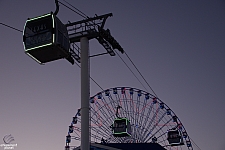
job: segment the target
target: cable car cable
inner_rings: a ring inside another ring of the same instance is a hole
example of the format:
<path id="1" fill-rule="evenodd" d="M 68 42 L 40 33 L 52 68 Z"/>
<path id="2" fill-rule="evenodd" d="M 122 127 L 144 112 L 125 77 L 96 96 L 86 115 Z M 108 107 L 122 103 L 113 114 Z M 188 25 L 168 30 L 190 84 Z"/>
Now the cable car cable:
<path id="1" fill-rule="evenodd" d="M 147 92 L 148 90 L 147 89 L 139 79 L 131 69 L 127 64 L 117 52 L 115 50 L 116 53 L 122 61 L 130 71 L 135 77 L 144 88 Z"/>
<path id="2" fill-rule="evenodd" d="M 89 76 L 92 81 L 102 90 L 105 90 L 90 76 Z M 77 63 L 76 61 L 75 64 L 80 68 L 82 67 L 78 64 Z"/>
<path id="3" fill-rule="evenodd" d="M 61 2 L 59 0 L 59 4 L 60 3 L 69 9 L 76 13 L 84 18 L 88 18 L 88 16 L 84 13 L 75 7 L 71 4 L 67 2 L 64 0 L 64 1 L 70 5 L 72 7 L 77 10 L 77 11 L 74 10 L 67 6 Z M 116 52 L 119 56 L 120 58 L 131 72 L 135 77 L 141 84 L 144 88 L 147 92 L 148 90 L 147 89 L 143 84 L 138 78 L 127 64 L 121 57 L 117 52 Z M 76 12 L 79 11 L 80 13 Z M 80 14 L 81 12 L 83 14 Z"/>
<path id="4" fill-rule="evenodd" d="M 156 93 L 154 92 L 153 88 L 152 88 L 144 77 L 134 63 L 125 51 L 125 54 L 132 64 L 143 79 L 146 83 L 150 89 L 154 94 L 157 98 L 158 97 Z M 64 4 L 62 4 L 79 15 L 84 18 L 89 18 L 87 15 L 77 8 L 65 0 L 62 0 L 65 2 L 69 5 L 75 9 L 76 9 L 76 11 L 70 8 Z M 141 84 L 145 89 L 146 90 L 148 91 L 146 88 L 140 81 L 134 73 L 121 57 L 119 56 L 120 58 L 125 64 L 132 73 Z M 76 12 L 78 11 L 81 13 Z M 116 53 L 118 54 L 117 51 Z M 62 3 L 61 1 L 60 3 Z"/>
<path id="5" fill-rule="evenodd" d="M 67 8 L 81 16 L 85 18 L 87 18 L 81 14 L 73 9 L 69 7 L 63 3 L 59 1 L 58 2 Z"/>
<path id="6" fill-rule="evenodd" d="M 2 23 L 2 25 L 12 29 L 20 32 L 24 32 L 23 31 L 13 27 L 0 22 L 1 25 Z"/>
<path id="7" fill-rule="evenodd" d="M 84 18 L 84 19 L 88 19 L 89 17 L 87 15 L 77 8 L 65 0 L 62 0 L 65 2 L 69 5 L 74 8 L 74 9 L 71 8 L 70 7 L 59 1 L 60 4 L 61 4 L 67 8 Z M 92 20 L 93 24 L 92 24 L 93 26 L 98 26 L 98 25 L 95 25 L 95 23 Z M 77 12 L 77 11 L 79 11 Z M 74 10 L 75 9 L 75 10 Z"/>
<path id="8" fill-rule="evenodd" d="M 77 8 L 65 0 L 62 0 L 72 7 L 82 14 L 81 16 L 87 19 L 89 18 L 87 15 Z"/>
<path id="9" fill-rule="evenodd" d="M 157 95 L 149 84 L 139 70 L 133 62 L 126 52 L 125 50 L 124 52 L 125 54 L 130 61 L 138 72 L 146 83 L 151 90 L 155 95 L 157 98 L 158 96 Z"/>
<path id="10" fill-rule="evenodd" d="M 59 9 L 59 4 L 57 3 L 59 3 L 66 7 L 72 11 L 85 18 L 88 18 L 88 16 L 86 15 L 78 9 L 66 1 L 64 0 L 64 1 L 72 7 L 77 10 L 77 11 L 74 10 L 67 6 L 63 3 L 57 0 L 55 0 L 56 6 L 56 10 L 54 14 L 56 15 L 58 13 Z M 105 90 L 90 76 L 89 76 L 92 81 L 102 90 Z M 76 64 L 77 66 L 81 68 L 77 63 Z M 76 12 L 79 11 L 80 13 Z M 81 12 L 83 14 L 80 14 Z M 78 47 L 76 44 L 75 45 Z M 83 16 L 84 15 L 86 16 Z"/>
<path id="11" fill-rule="evenodd" d="M 195 143 L 193 139 L 189 137 L 192 142 L 193 142 L 195 146 L 198 146 L 196 147 L 200 150 L 202 149 Z"/>

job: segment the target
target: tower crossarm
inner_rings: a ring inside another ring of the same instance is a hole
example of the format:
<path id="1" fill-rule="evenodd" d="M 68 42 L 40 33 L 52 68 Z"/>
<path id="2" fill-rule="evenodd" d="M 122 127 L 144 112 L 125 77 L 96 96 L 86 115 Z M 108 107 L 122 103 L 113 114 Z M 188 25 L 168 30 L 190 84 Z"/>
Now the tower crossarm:
<path id="1" fill-rule="evenodd" d="M 87 37 L 88 39 L 92 39 L 98 37 L 99 34 L 98 31 L 99 28 L 103 29 L 104 26 L 107 18 L 112 16 L 112 13 L 108 13 L 110 14 L 107 14 L 99 16 L 96 15 L 96 16 L 92 18 L 88 18 L 84 20 L 79 21 L 70 23 L 70 22 L 64 25 L 67 27 L 67 28 L 69 36 L 70 42 L 70 43 L 79 42 L 81 37 Z"/>
<path id="2" fill-rule="evenodd" d="M 121 53 L 125 53 L 123 49 L 111 34 L 109 29 L 104 29 L 105 21 L 106 23 L 107 18 L 112 16 L 112 13 L 109 13 L 104 15 L 98 16 L 96 15 L 95 17 L 91 18 L 87 17 L 86 19 L 80 21 L 74 22 L 69 22 L 66 24 L 65 25 L 67 29 L 70 43 L 72 45 L 76 43 L 76 42 L 80 42 L 80 39 L 83 37 L 87 37 L 88 39 L 89 40 L 94 38 L 104 47 L 107 52 L 102 54 L 110 54 L 111 56 L 115 56 L 115 54 L 114 49 L 118 49 Z M 80 57 L 79 50 L 73 47 L 69 49 L 71 56 L 71 57 L 77 61 L 78 62 L 80 62 Z M 66 59 L 71 62 L 73 61 L 70 59 Z M 97 54 L 96 56 L 103 55 L 101 54 Z M 78 53 L 76 52 L 74 51 L 78 51 Z"/>

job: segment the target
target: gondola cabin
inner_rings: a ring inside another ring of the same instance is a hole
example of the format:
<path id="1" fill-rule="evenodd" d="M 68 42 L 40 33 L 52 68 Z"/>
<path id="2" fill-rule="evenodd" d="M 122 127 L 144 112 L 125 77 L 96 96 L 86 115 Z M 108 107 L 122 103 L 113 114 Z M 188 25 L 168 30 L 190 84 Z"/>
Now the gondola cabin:
<path id="1" fill-rule="evenodd" d="M 65 26 L 53 13 L 49 13 L 41 16 L 29 19 L 26 21 L 23 33 L 23 41 L 25 52 L 28 55 L 39 63 L 41 64 L 63 58 L 67 58 L 70 56 L 69 51 L 70 44 L 67 30 Z"/>
<path id="2" fill-rule="evenodd" d="M 178 130 L 170 130 L 169 132 L 168 130 L 168 135 L 167 139 L 170 145 L 173 146 L 184 145 L 183 138 L 181 132 Z"/>
<path id="3" fill-rule="evenodd" d="M 122 137 L 131 136 L 131 128 L 130 121 L 126 118 L 118 118 L 114 120 L 113 127 L 113 136 L 118 137 Z"/>

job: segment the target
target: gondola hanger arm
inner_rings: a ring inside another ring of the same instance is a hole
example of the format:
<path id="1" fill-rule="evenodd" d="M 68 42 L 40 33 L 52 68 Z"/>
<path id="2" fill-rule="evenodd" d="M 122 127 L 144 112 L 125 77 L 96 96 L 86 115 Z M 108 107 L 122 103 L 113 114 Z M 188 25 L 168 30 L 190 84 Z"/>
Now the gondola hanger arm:
<path id="1" fill-rule="evenodd" d="M 55 0 L 56 8 L 56 9 L 54 13 L 54 15 L 57 15 L 59 11 L 59 5 L 58 0 Z"/>

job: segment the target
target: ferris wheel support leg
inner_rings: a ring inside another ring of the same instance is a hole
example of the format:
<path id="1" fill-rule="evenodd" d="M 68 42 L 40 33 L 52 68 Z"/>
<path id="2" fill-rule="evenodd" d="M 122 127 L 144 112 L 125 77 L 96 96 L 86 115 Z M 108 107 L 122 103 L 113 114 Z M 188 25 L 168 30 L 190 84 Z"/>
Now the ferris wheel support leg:
<path id="1" fill-rule="evenodd" d="M 83 37 L 80 39 L 81 53 L 81 150 L 88 150 L 90 149 L 89 130 L 89 107 L 90 89 L 90 80 L 89 76 L 90 72 L 89 66 L 90 68 L 89 55 L 89 41 L 87 37 Z"/>

